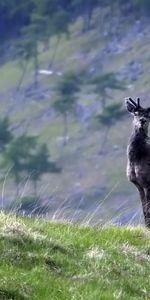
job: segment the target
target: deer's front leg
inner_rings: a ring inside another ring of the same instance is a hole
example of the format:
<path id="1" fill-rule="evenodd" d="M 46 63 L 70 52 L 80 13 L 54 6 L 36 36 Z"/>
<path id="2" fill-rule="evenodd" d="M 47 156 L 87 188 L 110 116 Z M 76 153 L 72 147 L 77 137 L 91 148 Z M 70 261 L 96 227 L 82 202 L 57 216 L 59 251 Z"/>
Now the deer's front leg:
<path id="1" fill-rule="evenodd" d="M 145 191 L 145 198 L 146 198 L 144 210 L 145 221 L 145 225 L 149 228 L 150 228 L 150 187 L 148 188 L 146 188 Z"/>
<path id="2" fill-rule="evenodd" d="M 127 166 L 127 174 L 128 180 L 134 184 L 138 190 L 140 195 L 140 199 L 142 204 L 142 206 L 144 217 L 145 222 L 146 226 L 148 226 L 147 223 L 148 223 L 147 218 L 147 205 L 146 194 L 144 189 L 137 181 L 135 172 L 134 165 L 131 164 L 129 160 Z"/>
<path id="3" fill-rule="evenodd" d="M 143 203 L 145 203 L 146 200 L 145 195 L 146 197 L 145 193 L 144 188 L 141 187 L 136 181 L 132 181 L 132 182 L 137 188 L 139 192 L 141 201 Z"/>
<path id="4" fill-rule="evenodd" d="M 146 192 L 145 192 L 143 187 L 138 184 L 140 183 L 138 183 L 134 180 L 132 180 L 132 183 L 136 186 L 138 190 L 140 195 L 140 199 L 142 204 L 142 206 L 144 217 L 145 225 L 148 227 L 150 227 L 150 218 L 149 221 L 149 226 L 147 225 L 148 223 L 147 207 L 147 205 Z M 149 195 L 150 197 L 150 194 Z M 150 205 L 150 202 L 149 203 Z"/>

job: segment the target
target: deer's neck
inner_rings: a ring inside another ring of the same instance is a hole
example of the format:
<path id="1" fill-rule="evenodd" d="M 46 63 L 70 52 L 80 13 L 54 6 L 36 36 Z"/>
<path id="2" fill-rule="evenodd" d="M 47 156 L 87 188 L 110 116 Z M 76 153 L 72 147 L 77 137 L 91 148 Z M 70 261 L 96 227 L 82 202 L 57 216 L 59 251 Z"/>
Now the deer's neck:
<path id="1" fill-rule="evenodd" d="M 134 128 L 132 134 L 130 138 L 130 141 L 128 149 L 128 156 L 130 161 L 134 163 L 138 162 L 145 158 L 147 154 L 148 146 L 147 142 L 148 138 L 148 134 L 147 130 L 140 129 Z"/>

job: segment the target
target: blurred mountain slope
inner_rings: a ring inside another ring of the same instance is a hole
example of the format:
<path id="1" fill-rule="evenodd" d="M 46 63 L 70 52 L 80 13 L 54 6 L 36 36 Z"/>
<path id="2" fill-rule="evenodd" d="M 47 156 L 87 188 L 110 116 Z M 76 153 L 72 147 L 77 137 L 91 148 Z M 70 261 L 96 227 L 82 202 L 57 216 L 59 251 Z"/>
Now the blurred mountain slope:
<path id="1" fill-rule="evenodd" d="M 44 202 L 50 206 L 50 214 L 51 218 L 59 206 L 64 209 L 56 217 L 77 221 L 85 220 L 89 222 L 88 215 L 93 213 L 90 222 L 101 222 L 101 220 L 109 221 L 110 217 L 115 222 L 117 214 L 125 215 L 132 210 L 132 218 L 139 222 L 140 216 L 140 204 L 135 188 L 127 182 L 125 173 L 126 159 L 126 147 L 129 135 L 132 129 L 131 118 L 126 114 L 122 121 L 116 122 L 109 130 L 108 136 L 105 146 L 103 142 L 106 128 L 96 125 L 94 119 L 95 114 L 101 112 L 101 102 L 98 96 L 92 89 L 86 78 L 105 73 L 114 72 L 120 82 L 125 82 L 126 90 L 111 90 L 111 99 L 108 99 L 108 104 L 119 103 L 124 107 L 124 98 L 130 96 L 134 98 L 141 97 L 143 105 L 149 105 L 149 93 L 150 57 L 149 53 L 150 39 L 149 33 L 150 25 L 147 17 L 134 18 L 132 15 L 124 16 L 117 11 L 112 12 L 111 19 L 102 19 L 103 12 L 97 7 L 93 14 L 90 28 L 86 31 L 82 31 L 82 18 L 80 17 L 71 25 L 69 36 L 63 35 L 59 40 L 54 36 L 50 41 L 50 47 L 46 49 L 39 45 L 39 86 L 35 90 L 32 82 L 33 70 L 31 62 L 29 62 L 21 86 L 17 89 L 22 73 L 18 60 L 9 59 L 0 65 L 0 116 L 9 115 L 13 131 L 16 135 L 25 131 L 39 136 L 40 141 L 47 142 L 52 158 L 57 159 L 63 169 L 62 175 L 44 176 L 40 191 Z M 68 71 L 78 72 L 82 77 L 84 83 L 78 97 L 78 104 L 75 117 L 70 116 L 69 141 L 66 147 L 63 146 L 63 139 L 62 120 L 55 112 L 52 105 L 56 98 L 56 85 L 59 79 Z M 5 192 L 6 204 L 12 197 L 13 186 L 8 176 L 7 183 L 7 188 Z M 104 145 L 105 149 L 101 155 L 100 151 Z M 2 175 L 1 186 L 3 183 L 3 173 Z M 67 203 L 62 205 L 65 198 Z M 27 194 L 30 186 L 25 190 Z"/>

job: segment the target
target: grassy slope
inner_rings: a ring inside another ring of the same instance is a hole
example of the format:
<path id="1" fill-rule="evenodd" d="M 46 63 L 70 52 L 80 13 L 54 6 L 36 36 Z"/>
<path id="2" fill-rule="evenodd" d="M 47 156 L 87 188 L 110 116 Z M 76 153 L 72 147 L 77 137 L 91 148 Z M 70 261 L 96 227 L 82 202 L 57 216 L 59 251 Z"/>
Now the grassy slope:
<path id="1" fill-rule="evenodd" d="M 150 268 L 150 259 L 149 255 L 150 251 L 150 245 L 149 241 L 150 233 L 141 227 L 134 228 L 130 227 L 112 227 L 106 226 L 97 228 L 81 227 L 66 224 L 50 223 L 46 221 L 27 219 L 21 219 L 13 215 L 5 215 L 1 213 L 0 220 L 0 299 L 5 299 L 23 300 L 27 299 L 38 300 L 106 300 L 120 299 L 123 300 L 141 300 L 150 298 L 149 274 Z"/>
<path id="2" fill-rule="evenodd" d="M 128 118 L 121 123 L 117 123 L 111 130 L 106 148 L 106 153 L 102 156 L 98 155 L 101 144 L 103 134 L 103 130 L 97 130 L 84 124 L 78 124 L 74 120 L 70 120 L 70 132 L 71 140 L 68 146 L 64 149 L 57 141 L 57 137 L 62 136 L 61 118 L 53 118 L 45 117 L 44 113 L 49 109 L 50 104 L 55 97 L 53 88 L 57 80 L 56 76 L 45 79 L 41 77 L 43 84 L 51 88 L 51 92 L 46 99 L 38 100 L 21 101 L 21 99 L 13 99 L 10 95 L 10 91 L 17 83 L 21 74 L 18 63 L 14 61 L 5 65 L 0 68 L 0 90 L 2 94 L 0 101 L 1 105 L 0 115 L 9 114 L 11 121 L 16 129 L 16 134 L 25 130 L 31 133 L 40 135 L 40 140 L 47 142 L 53 159 L 58 159 L 63 168 L 63 173 L 58 176 L 45 177 L 42 184 L 45 197 L 52 193 L 57 189 L 59 195 L 63 194 L 66 197 L 76 190 L 76 186 L 80 186 L 84 191 L 95 187 L 106 187 L 106 193 L 98 200 L 102 200 L 111 190 L 116 183 L 120 183 L 111 195 L 112 200 L 122 195 L 130 201 L 132 197 L 128 196 L 136 191 L 126 182 L 125 171 L 126 158 L 125 151 L 129 133 L 131 127 Z M 54 66 L 55 70 L 64 72 L 69 69 L 76 69 L 80 70 L 85 69 L 89 70 L 92 65 L 93 57 L 99 63 L 102 57 L 101 50 L 111 41 L 102 37 L 99 25 L 99 12 L 97 12 L 93 21 L 93 29 L 86 33 L 81 33 L 81 19 L 72 27 L 71 32 L 70 39 L 62 38 L 57 51 Z M 128 89 L 124 92 L 114 92 L 112 95 L 112 101 L 122 101 L 124 97 L 129 95 L 136 96 L 143 94 L 144 97 L 149 94 L 149 82 L 148 82 L 150 66 L 149 54 L 149 49 L 150 39 L 148 33 L 142 36 L 135 36 L 135 38 L 129 41 L 129 48 L 128 45 L 128 40 L 122 43 L 124 49 L 121 53 L 108 56 L 105 62 L 104 71 L 113 71 L 118 72 L 132 60 L 141 59 L 143 66 L 143 72 L 136 82 L 128 82 Z M 41 69 L 45 67 L 53 55 L 56 43 L 55 39 L 51 41 L 50 49 L 40 54 L 40 63 Z M 96 96 L 89 92 L 89 88 L 85 87 L 81 92 L 79 102 L 85 105 L 93 102 Z M 122 33 L 123 38 L 132 27 L 126 19 L 126 24 L 122 23 L 120 29 Z M 32 77 L 32 67 L 29 65 L 24 84 Z M 121 153 L 113 151 L 113 145 L 119 145 L 121 148 Z M 9 179 L 7 179 L 6 198 L 10 194 L 7 190 L 10 191 L 9 184 Z M 136 207 L 138 202 L 134 202 Z"/>

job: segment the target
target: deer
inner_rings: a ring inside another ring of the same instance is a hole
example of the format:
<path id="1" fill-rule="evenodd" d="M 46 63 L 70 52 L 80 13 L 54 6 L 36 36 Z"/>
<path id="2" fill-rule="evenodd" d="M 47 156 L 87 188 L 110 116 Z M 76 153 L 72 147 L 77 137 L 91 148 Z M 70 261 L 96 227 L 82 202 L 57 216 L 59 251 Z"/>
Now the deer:
<path id="1" fill-rule="evenodd" d="M 137 189 L 139 193 L 142 206 L 145 224 L 147 228 L 150 228 L 150 139 L 148 135 L 148 129 L 150 121 L 150 107 L 146 108 L 143 108 L 140 103 L 140 97 L 135 101 L 131 98 L 129 98 L 125 100 L 126 102 L 126 107 L 128 111 L 133 117 L 133 130 L 129 140 L 129 143 L 127 147 L 127 176 L 128 180 L 134 184 Z"/>

